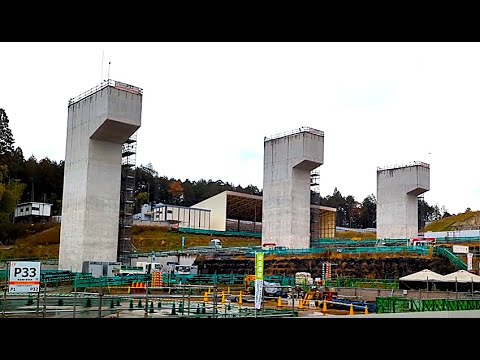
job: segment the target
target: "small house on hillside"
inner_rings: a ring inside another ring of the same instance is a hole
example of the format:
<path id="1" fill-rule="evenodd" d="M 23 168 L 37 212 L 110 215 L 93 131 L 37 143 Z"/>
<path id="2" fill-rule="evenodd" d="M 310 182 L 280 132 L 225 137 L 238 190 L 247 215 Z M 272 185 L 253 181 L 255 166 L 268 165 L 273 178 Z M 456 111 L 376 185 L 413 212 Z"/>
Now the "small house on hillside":
<path id="1" fill-rule="evenodd" d="M 45 203 L 39 202 L 24 202 L 26 203 L 21 203 L 16 206 L 14 216 L 14 222 L 36 222 L 49 221 L 51 214 L 51 208 L 52 204 Z"/>

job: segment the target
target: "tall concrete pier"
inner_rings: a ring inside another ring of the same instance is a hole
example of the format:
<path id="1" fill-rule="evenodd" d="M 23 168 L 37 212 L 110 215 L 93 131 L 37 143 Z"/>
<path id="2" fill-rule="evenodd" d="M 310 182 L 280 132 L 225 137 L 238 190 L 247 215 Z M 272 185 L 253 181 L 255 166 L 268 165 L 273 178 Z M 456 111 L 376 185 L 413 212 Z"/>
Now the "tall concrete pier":
<path id="1" fill-rule="evenodd" d="M 266 243 L 274 243 L 278 246 L 284 246 L 295 249 L 310 248 L 310 208 L 311 204 L 310 183 L 310 175 L 311 171 L 323 164 L 324 150 L 324 132 L 308 127 L 302 127 L 289 132 L 264 138 L 264 170 L 262 216 L 262 245 Z"/>
<path id="2" fill-rule="evenodd" d="M 142 89 L 117 81 L 109 80 L 69 101 L 68 110 L 65 164 L 59 258 L 59 269 L 81 272 L 83 261 L 98 261 L 113 262 L 117 261 L 122 153 L 122 144 L 141 126 Z"/>
<path id="3" fill-rule="evenodd" d="M 409 238 L 418 236 L 418 196 L 430 189 L 430 168 L 429 164 L 421 162 L 414 162 L 413 164 L 377 168 L 377 193 L 376 230 L 378 239 L 393 238 Z"/>

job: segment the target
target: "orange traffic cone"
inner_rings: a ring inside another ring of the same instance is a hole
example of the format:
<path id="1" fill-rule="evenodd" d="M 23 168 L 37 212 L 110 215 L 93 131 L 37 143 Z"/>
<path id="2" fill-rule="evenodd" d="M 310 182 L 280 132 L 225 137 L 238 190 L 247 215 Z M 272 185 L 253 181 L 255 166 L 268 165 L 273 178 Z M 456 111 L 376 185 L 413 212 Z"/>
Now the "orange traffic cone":
<path id="1" fill-rule="evenodd" d="M 206 292 L 204 292 L 204 296 L 203 300 L 204 302 L 208 302 L 208 293 Z"/>
<path id="2" fill-rule="evenodd" d="M 242 291 L 240 291 L 238 300 L 238 304 L 241 305 L 242 303 Z"/>
<path id="3" fill-rule="evenodd" d="M 353 304 L 350 304 L 350 308 L 349 315 L 354 315 Z"/>
<path id="4" fill-rule="evenodd" d="M 278 297 L 277 303 L 277 307 L 281 307 L 282 305 L 281 297 Z"/>
<path id="5" fill-rule="evenodd" d="M 327 312 L 327 306 L 326 299 L 324 299 L 323 302 L 323 307 L 322 312 Z"/>
<path id="6" fill-rule="evenodd" d="M 365 306 L 365 315 L 368 315 L 368 308 L 369 307 Z"/>

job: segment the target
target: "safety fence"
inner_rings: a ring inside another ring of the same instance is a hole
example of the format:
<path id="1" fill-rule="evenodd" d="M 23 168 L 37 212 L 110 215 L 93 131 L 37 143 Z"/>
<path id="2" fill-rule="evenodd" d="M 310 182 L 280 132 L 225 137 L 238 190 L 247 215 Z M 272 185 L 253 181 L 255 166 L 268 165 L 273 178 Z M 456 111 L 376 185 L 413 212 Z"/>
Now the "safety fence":
<path id="1" fill-rule="evenodd" d="M 140 283 L 148 285 L 150 287 L 162 287 L 185 284 L 212 285 L 245 285 L 246 275 L 238 274 L 187 274 L 189 275 L 162 273 L 161 286 L 152 286 L 152 274 L 138 274 L 129 276 L 105 277 L 93 277 L 89 274 L 81 274 L 76 277 L 73 286 L 79 289 L 83 289 L 103 287 L 103 288 L 119 286 L 130 286 L 133 284 Z M 268 282 L 272 282 L 277 283 L 283 286 L 293 286 L 295 281 L 294 277 L 280 276 L 268 276 L 263 279 Z"/>
<path id="2" fill-rule="evenodd" d="M 143 293 L 158 289 L 170 292 L 170 287 L 185 285 L 224 286 L 230 286 L 234 288 L 242 288 L 251 285 L 249 280 L 247 284 L 247 278 L 253 275 L 235 274 L 190 274 L 186 275 L 162 273 L 160 279 L 155 280 L 153 274 L 138 274 L 127 276 L 99 277 L 94 277 L 90 274 L 72 273 L 60 271 L 56 273 L 51 270 L 48 274 L 42 275 L 40 287 L 41 291 L 48 286 L 49 289 L 58 287 L 61 285 L 69 287 L 73 291 L 101 291 L 107 294 L 120 292 L 131 293 Z M 319 285 L 334 288 L 353 288 L 398 289 L 398 281 L 387 279 L 338 278 L 324 281 Z M 273 275 L 264 277 L 265 283 L 275 284 L 275 286 L 290 287 L 295 286 L 295 277 L 280 275 Z"/>
<path id="3" fill-rule="evenodd" d="M 387 289 L 399 289 L 399 281 L 394 279 L 372 279 L 350 278 L 337 278 L 335 279 L 325 281 L 325 286 L 330 287 L 334 287 L 338 288 L 342 287 L 351 288 L 364 288 Z"/>
<path id="4" fill-rule="evenodd" d="M 298 317 L 298 307 L 285 308 L 275 307 L 263 307 L 259 309 L 253 308 L 253 297 L 245 297 L 248 303 L 242 302 L 241 297 L 234 299 L 230 294 L 228 300 L 223 292 L 216 291 L 199 295 L 192 292 L 192 288 L 183 287 L 177 287 L 174 294 L 152 295 L 147 293 L 128 295 L 109 295 L 102 292 L 94 293 L 87 293 L 77 292 L 66 294 L 54 294 L 41 291 L 33 294 L 18 294 L 0 297 L 0 318 L 13 317 L 59 317 L 82 318 L 122 316 L 133 317 L 153 317 L 166 316 L 189 317 Z"/>
<path id="5" fill-rule="evenodd" d="M 387 246 L 402 245 L 407 245 L 410 239 L 404 238 L 387 239 L 375 240 L 369 239 L 357 240 L 347 239 L 325 238 L 320 238 L 316 239 L 312 239 L 310 242 L 310 247 L 326 247 L 349 246 L 355 247 L 372 246 L 380 244 Z M 478 243 L 480 246 L 480 236 L 474 236 L 468 237 L 435 237 L 435 243 L 443 245 L 451 244 Z"/>
<path id="6" fill-rule="evenodd" d="M 161 282 L 162 286 L 155 286 L 158 287 L 165 287 L 185 284 L 188 285 L 246 285 L 246 279 L 247 275 L 241 274 L 190 274 L 186 275 L 163 273 Z M 88 275 L 81 275 L 77 277 L 75 285 L 78 289 L 86 288 L 90 288 L 122 286 L 129 286 L 136 283 L 145 283 L 150 287 L 154 287 L 151 282 L 152 278 L 151 274 L 142 274 L 123 277 L 95 278 Z M 392 279 L 374 279 L 352 278 L 337 278 L 324 281 L 321 286 L 334 287 L 359 288 L 399 289 L 399 284 L 398 280 Z M 265 282 L 278 284 L 280 286 L 295 286 L 295 277 L 279 275 L 264 276 Z"/>
<path id="7" fill-rule="evenodd" d="M 79 274 L 74 278 L 73 283 L 73 287 L 77 289 L 81 289 L 98 288 L 102 287 L 104 288 L 122 286 L 130 286 L 134 283 L 147 283 L 151 282 L 152 276 L 151 274 L 135 274 L 127 276 L 96 277 L 94 277 L 90 274 Z"/>
<path id="8" fill-rule="evenodd" d="M 383 298 L 377 297 L 376 300 L 376 313 L 391 313 L 414 312 L 437 311 L 448 311 L 471 310 L 480 310 L 480 299 L 410 299 L 390 297 Z"/>
<path id="9" fill-rule="evenodd" d="M 199 229 L 187 228 L 179 227 L 177 232 L 191 234 L 196 234 L 214 236 L 229 236 L 242 237 L 257 238 L 261 238 L 262 234 L 257 232 L 237 231 L 221 231 L 215 230 Z"/>
<path id="10" fill-rule="evenodd" d="M 340 239 L 330 238 L 321 238 L 317 239 L 313 239 L 310 241 L 310 245 L 312 248 L 323 247 L 359 247 L 374 246 L 380 243 L 378 240 L 367 239 L 363 240 Z M 383 245 L 388 246 L 402 245 L 404 246 L 408 244 L 408 239 L 384 239 L 382 241 Z"/>
<path id="11" fill-rule="evenodd" d="M 41 275 L 41 286 L 47 285 L 52 287 L 56 287 L 62 284 L 72 284 L 72 288 L 83 289 L 103 287 L 128 286 L 137 283 L 144 283 L 152 286 L 153 274 L 134 274 L 126 276 L 95 277 L 88 273 L 77 273 L 68 271 L 56 270 L 42 270 Z M 164 286 L 168 286 L 180 284 L 219 285 L 245 285 L 248 274 L 173 274 L 165 272 L 161 274 L 161 278 L 160 283 Z M 342 278 L 326 279 L 321 285 L 332 287 L 367 288 L 392 289 L 398 289 L 398 280 L 392 279 Z M 283 275 L 271 275 L 263 277 L 266 282 L 274 283 L 284 286 L 295 286 L 295 277 Z M 6 274 L 4 270 L 2 283 L 6 284 Z M 2 278 L 2 273 L 0 273 L 0 278 Z"/>
<path id="12" fill-rule="evenodd" d="M 75 273 L 70 271 L 56 270 L 41 270 L 40 281 L 43 283 L 55 283 L 59 284 L 65 282 L 72 281 L 75 277 Z M 7 278 L 8 274 L 8 269 L 0 269 L 0 282 L 5 282 Z"/>
<path id="13" fill-rule="evenodd" d="M 312 254 L 329 253 L 333 252 L 345 254 L 384 254 L 389 253 L 406 254 L 408 253 L 420 255 L 429 255 L 429 249 L 424 247 L 416 246 L 385 246 L 383 247 L 347 247 L 334 249 L 328 248 L 293 249 L 269 250 L 264 250 L 262 251 L 266 256 L 271 255 L 278 256 L 307 255 Z M 255 256 L 255 251 L 247 251 L 246 256 Z"/>

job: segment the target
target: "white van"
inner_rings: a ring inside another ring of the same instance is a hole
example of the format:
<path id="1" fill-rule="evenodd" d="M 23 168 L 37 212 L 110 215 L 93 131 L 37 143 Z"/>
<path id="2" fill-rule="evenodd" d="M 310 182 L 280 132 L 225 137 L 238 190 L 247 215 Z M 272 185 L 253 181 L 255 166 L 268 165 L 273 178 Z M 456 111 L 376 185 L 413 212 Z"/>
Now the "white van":
<path id="1" fill-rule="evenodd" d="M 215 248 L 220 249 L 222 248 L 222 244 L 220 239 L 213 239 L 209 241 L 209 245 L 207 246 Z"/>

